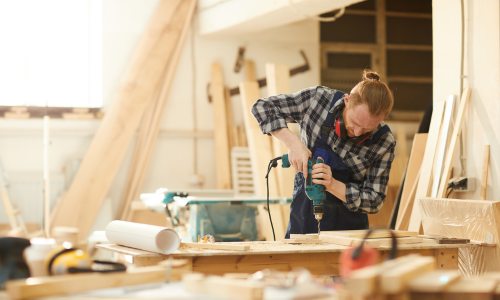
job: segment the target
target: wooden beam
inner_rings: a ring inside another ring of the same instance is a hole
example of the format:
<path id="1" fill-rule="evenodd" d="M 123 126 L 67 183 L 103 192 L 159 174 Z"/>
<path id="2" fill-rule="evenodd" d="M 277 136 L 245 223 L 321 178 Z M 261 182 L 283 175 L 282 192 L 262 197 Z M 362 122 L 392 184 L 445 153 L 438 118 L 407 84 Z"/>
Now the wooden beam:
<path id="1" fill-rule="evenodd" d="M 259 89 L 259 84 L 255 81 L 248 81 L 240 83 L 240 87 L 244 120 L 252 165 L 252 172 L 254 176 L 254 182 L 255 192 L 257 196 L 266 196 L 266 175 L 269 162 L 273 157 L 272 144 L 271 137 L 263 134 L 262 133 L 257 122 L 251 113 L 251 106 L 260 98 Z M 269 196 L 278 196 L 277 178 L 276 173 L 271 171 L 269 174 Z M 250 65 L 246 64 L 246 68 Z"/>
<path id="2" fill-rule="evenodd" d="M 334 236 L 345 237 L 360 238 L 364 238 L 369 230 L 348 230 L 346 231 L 322 231 L 320 235 Z M 387 231 L 381 230 L 379 231 L 375 230 L 370 234 L 369 238 L 388 238 L 392 235 Z M 418 235 L 418 232 L 402 231 L 394 230 L 393 232 L 396 237 L 414 237 Z"/>
<path id="3" fill-rule="evenodd" d="M 92 226 L 120 165 L 142 117 L 146 107 L 160 81 L 164 69 L 171 60 L 185 21 L 189 14 L 189 10 L 192 5 L 189 1 L 171 0 L 165 0 L 160 2 L 139 45 L 131 64 L 126 72 L 116 100 L 112 104 L 103 119 L 68 191 L 67 196 L 60 206 L 51 225 L 58 226 L 79 227 L 82 237 L 87 236 Z"/>
<path id="4" fill-rule="evenodd" d="M 400 206 L 400 214 L 398 214 L 398 218 L 401 217 L 401 219 L 399 219 L 399 223 L 396 223 L 396 225 L 395 229 L 400 230 L 407 230 L 409 226 L 409 224 L 411 217 L 412 209 L 414 204 L 416 192 L 420 175 L 421 168 L 419 168 L 416 176 L 412 186 L 408 188 L 409 192 L 405 201 L 404 205 Z M 405 187 L 406 189 L 406 184 Z"/>
<path id="5" fill-rule="evenodd" d="M 280 94 L 291 94 L 290 85 L 290 78 L 288 66 L 281 64 L 266 63 L 266 76 L 268 87 L 268 96 L 274 96 Z M 293 167 L 283 168 L 279 164 L 276 170 L 273 171 L 277 173 L 279 194 L 281 197 L 293 198 L 294 182 L 296 173 Z M 274 157 L 282 156 L 284 154 L 288 154 L 289 149 L 279 140 L 276 138 L 272 138 Z"/>
<path id="6" fill-rule="evenodd" d="M 453 132 L 445 160 L 445 162 L 439 189 L 437 197 L 445 198 L 449 176 L 458 143 L 458 140 L 462 131 L 462 128 L 467 110 L 471 92 L 471 88 L 466 88 L 463 93 L 456 119 L 454 125 L 455 126 Z"/>
<path id="7" fill-rule="evenodd" d="M 181 247 L 195 248 L 200 249 L 208 249 L 227 250 L 242 251 L 246 251 L 250 250 L 250 245 L 237 245 L 229 243 L 183 243 L 182 242 Z"/>
<path id="8" fill-rule="evenodd" d="M 436 266 L 436 261 L 434 257 L 420 257 L 408 262 L 407 262 L 383 273 L 381 276 L 381 292 L 388 294 L 398 294 L 406 290 L 406 286 L 408 282 L 412 279 L 429 272 L 435 270 Z"/>
<path id="9" fill-rule="evenodd" d="M 382 81 L 387 81 L 387 62 L 386 39 L 386 13 L 385 9 L 386 5 L 385 0 L 376 0 L 376 33 L 378 52 L 378 70 L 374 70 L 380 75 Z"/>
<path id="10" fill-rule="evenodd" d="M 6 290 L 12 300 L 16 300 L 38 298 L 52 296 L 74 294 L 93 290 L 144 284 L 166 282 L 167 266 L 153 266 L 147 267 L 137 268 L 123 272 L 103 274 L 98 273 L 65 275 L 45 277 L 32 277 L 27 279 L 11 280 L 6 283 Z M 175 281 L 180 280 L 182 275 L 188 272 L 182 268 L 181 270 L 173 269 L 170 272 L 170 280 Z"/>
<path id="11" fill-rule="evenodd" d="M 434 293 L 443 291 L 446 287 L 458 281 L 461 277 L 458 271 L 445 270 L 441 270 L 437 271 L 434 271 L 413 279 L 408 282 L 408 288 L 410 292 L 421 293 Z"/>
<path id="12" fill-rule="evenodd" d="M 146 108 L 139 130 L 139 134 L 136 143 L 134 153 L 128 174 L 127 183 L 122 197 L 119 215 L 119 219 L 130 221 L 132 217 L 132 212 L 130 208 L 132 201 L 138 199 L 141 192 L 142 187 L 157 138 L 161 131 L 160 128 L 162 119 L 168 99 L 171 86 L 178 62 L 182 53 L 196 5 L 192 0 L 188 0 L 189 4 L 188 13 L 184 21 L 180 35 L 169 63 L 163 75 L 162 81 L 156 90 Z"/>
<path id="13" fill-rule="evenodd" d="M 424 151 L 426 146 L 428 133 L 423 133 L 421 134 L 416 134 L 413 141 L 413 144 L 409 159 L 403 190 L 401 198 L 400 206 L 396 223 L 395 229 L 400 230 L 407 230 L 408 224 L 407 222 L 402 228 L 401 224 L 404 216 L 407 210 L 406 208 L 410 198 L 410 193 L 414 185 L 418 182 L 417 178 L 424 155 Z M 407 221 L 409 223 L 409 216 Z M 413 204 L 409 207 L 412 208 Z M 413 198 L 414 200 L 414 193 Z"/>
<path id="14" fill-rule="evenodd" d="M 440 128 L 443 115 L 445 102 L 440 101 L 433 104 L 433 111 L 430 124 L 428 137 L 422 162 L 418 184 L 409 225 L 408 230 L 420 232 L 421 220 L 419 205 L 419 198 L 426 197 L 429 195 L 430 183 L 432 179 L 432 170 L 437 143 L 439 135 L 439 128 Z"/>
<path id="15" fill-rule="evenodd" d="M 486 200 L 487 189 L 488 169 L 489 160 L 490 152 L 490 145 L 485 145 L 484 150 L 483 157 L 483 161 L 482 178 L 481 183 L 480 200 Z"/>
<path id="16" fill-rule="evenodd" d="M 230 157 L 228 135 L 228 127 L 225 96 L 226 98 L 225 88 L 223 82 L 223 78 L 221 65 L 218 63 L 212 63 L 212 79 L 211 83 L 214 120 L 214 132 L 215 150 L 216 175 L 217 189 L 231 189 L 231 178 Z"/>

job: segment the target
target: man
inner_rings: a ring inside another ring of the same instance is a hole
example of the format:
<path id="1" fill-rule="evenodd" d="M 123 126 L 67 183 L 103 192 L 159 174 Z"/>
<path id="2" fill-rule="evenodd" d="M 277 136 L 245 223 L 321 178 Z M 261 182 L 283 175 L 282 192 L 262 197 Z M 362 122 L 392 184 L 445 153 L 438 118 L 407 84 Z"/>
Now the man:
<path id="1" fill-rule="evenodd" d="M 305 195 L 305 180 L 307 176 L 307 165 L 309 157 L 316 159 L 321 156 L 325 164 L 314 164 L 312 174 L 313 183 L 325 185 L 327 197 L 324 203 L 324 214 L 321 223 L 321 230 L 348 230 L 365 229 L 369 227 L 367 213 L 377 213 L 381 208 L 385 200 L 390 169 L 394 156 L 395 140 L 389 128 L 382 120 L 391 112 L 393 104 L 393 96 L 387 85 L 381 82 L 377 73 L 366 70 L 363 75 L 364 79 L 353 88 L 350 94 L 319 86 L 302 90 L 294 94 L 283 94 L 258 100 L 253 106 L 251 110 L 264 134 L 270 134 L 284 143 L 289 148 L 289 160 L 297 172 L 286 237 L 292 234 L 318 233 L 318 221 L 314 218 L 312 201 Z M 300 139 L 287 128 L 287 122 L 296 122 L 301 126 Z"/>

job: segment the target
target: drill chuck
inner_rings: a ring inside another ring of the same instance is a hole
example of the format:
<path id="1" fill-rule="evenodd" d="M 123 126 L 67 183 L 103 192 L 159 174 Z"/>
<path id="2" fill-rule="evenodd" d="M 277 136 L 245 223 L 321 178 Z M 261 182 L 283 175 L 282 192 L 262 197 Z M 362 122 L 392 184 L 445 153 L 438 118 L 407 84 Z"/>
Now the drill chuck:
<path id="1" fill-rule="evenodd" d="M 316 219 L 317 220 L 321 220 L 324 212 L 323 207 L 322 205 L 317 205 L 313 207 L 313 212 Z"/>

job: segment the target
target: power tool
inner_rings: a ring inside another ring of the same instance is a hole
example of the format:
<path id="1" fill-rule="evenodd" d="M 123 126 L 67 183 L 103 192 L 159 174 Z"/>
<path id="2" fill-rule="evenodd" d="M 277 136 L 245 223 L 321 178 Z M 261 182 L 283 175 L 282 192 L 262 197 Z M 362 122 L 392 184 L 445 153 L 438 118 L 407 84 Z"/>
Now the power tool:
<path id="1" fill-rule="evenodd" d="M 308 163 L 308 167 L 305 191 L 307 196 L 313 203 L 313 212 L 315 217 L 318 222 L 318 234 L 320 234 L 320 222 L 323 216 L 324 211 L 323 206 L 325 198 L 326 200 L 325 186 L 320 184 L 314 184 L 312 180 L 312 174 L 313 164 L 324 163 L 323 159 L 319 158 L 315 161 L 311 158 L 309 158 Z M 288 158 L 288 154 L 284 154 L 282 157 L 282 167 L 286 168 L 290 167 L 290 163 Z"/>

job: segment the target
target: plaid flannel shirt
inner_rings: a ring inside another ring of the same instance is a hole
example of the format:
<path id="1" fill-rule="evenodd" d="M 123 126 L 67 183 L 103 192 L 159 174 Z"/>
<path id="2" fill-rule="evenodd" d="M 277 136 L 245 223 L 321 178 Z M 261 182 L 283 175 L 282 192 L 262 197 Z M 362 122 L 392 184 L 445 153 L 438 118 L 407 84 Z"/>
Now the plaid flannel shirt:
<path id="1" fill-rule="evenodd" d="M 394 158 L 394 152 L 396 143 L 393 134 L 389 131 L 368 147 L 362 144 L 356 144 L 340 139 L 332 129 L 326 142 L 353 173 L 352 182 L 346 183 L 346 201 L 345 205 L 348 210 L 366 213 L 377 213 L 382 207 L 385 200 L 391 165 Z M 321 86 L 304 89 L 293 94 L 282 94 L 260 99 L 252 106 L 251 111 L 258 122 L 261 130 L 266 135 L 279 129 L 287 127 L 287 123 L 298 123 L 300 127 L 300 137 L 302 141 L 308 148 L 312 149 L 316 140 L 321 137 L 321 127 L 325 120 L 329 111 L 334 112 L 334 120 L 338 119 L 342 112 L 339 108 L 344 101 L 343 97 L 330 109 L 334 93 L 346 93 Z M 373 134 L 386 124 L 382 121 L 372 133 Z"/>

